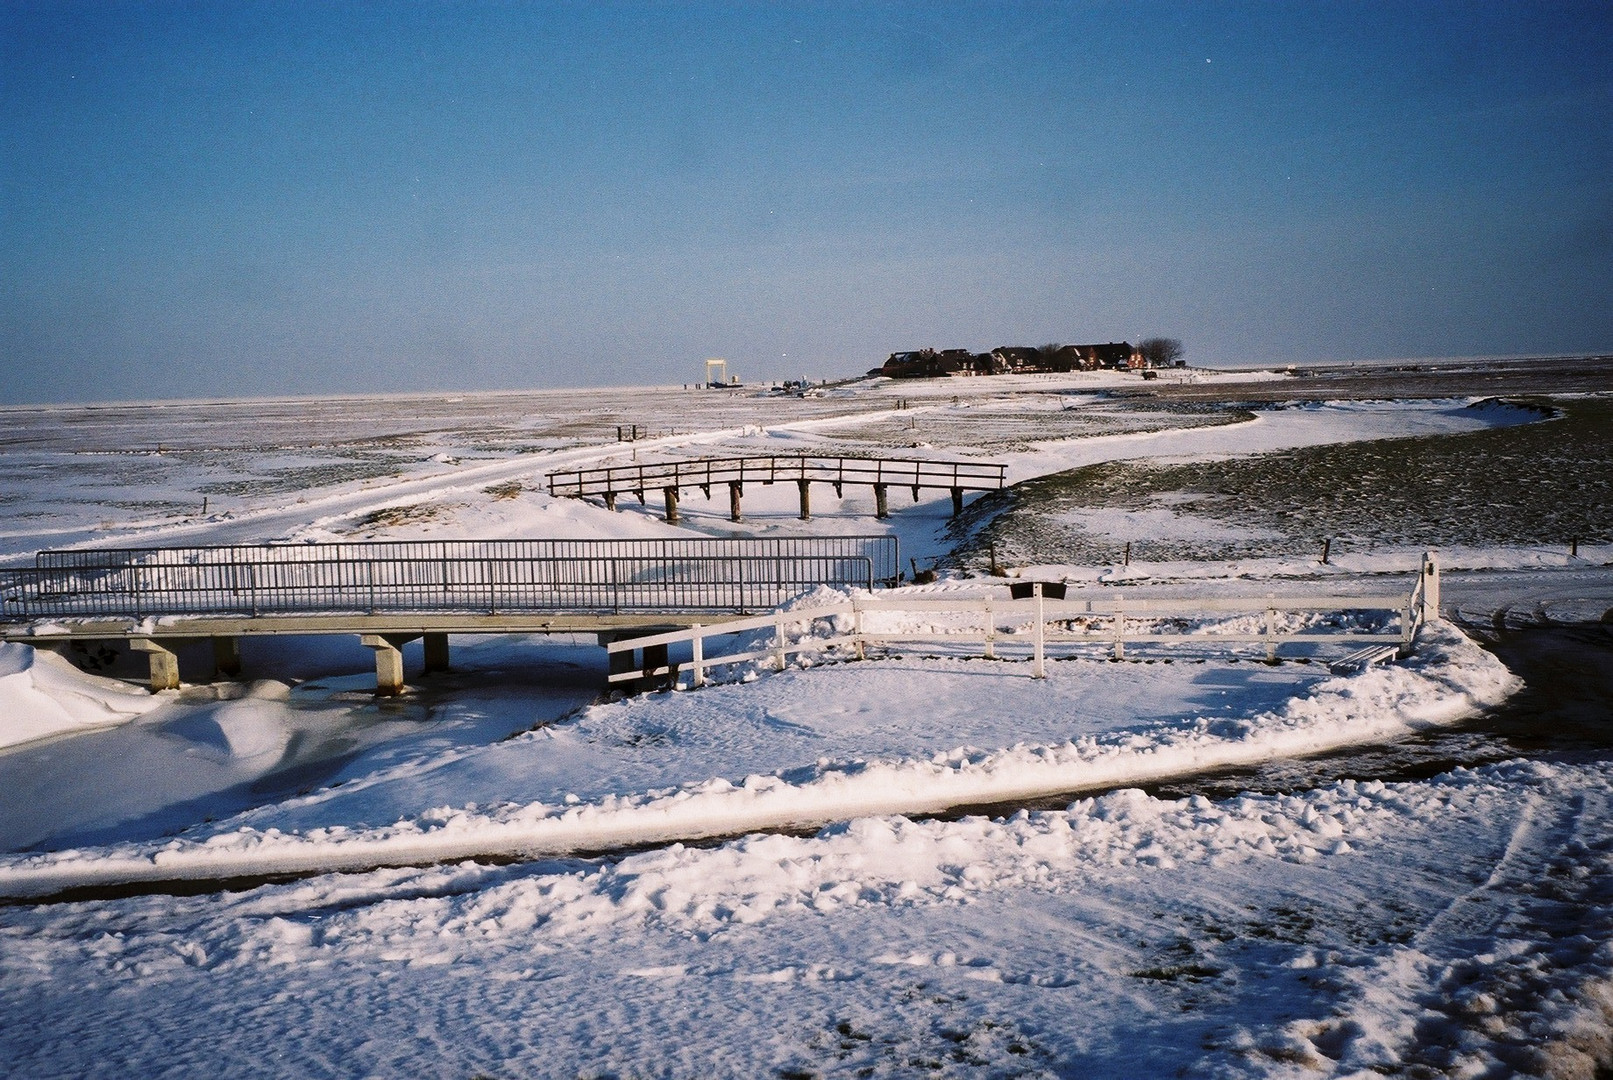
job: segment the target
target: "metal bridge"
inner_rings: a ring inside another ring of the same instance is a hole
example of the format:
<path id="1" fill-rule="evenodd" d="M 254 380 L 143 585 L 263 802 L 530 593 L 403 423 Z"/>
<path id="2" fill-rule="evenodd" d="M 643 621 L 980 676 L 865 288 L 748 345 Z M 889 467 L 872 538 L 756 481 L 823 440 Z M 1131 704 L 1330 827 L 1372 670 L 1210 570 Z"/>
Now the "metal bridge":
<path id="1" fill-rule="evenodd" d="M 58 550 L 38 552 L 32 565 L 0 569 L 0 639 L 40 644 L 77 639 L 122 639 L 150 655 L 153 689 L 178 686 L 177 658 L 169 645 L 211 637 L 218 670 L 239 672 L 239 635 L 358 633 L 377 654 L 378 690 L 393 694 L 402 688 L 401 644 L 425 637 L 427 670 L 447 668 L 447 633 L 596 632 L 603 638 L 770 610 L 818 585 L 868 589 L 899 578 L 898 541 L 889 535 L 786 538 L 690 538 L 639 540 L 472 540 Z"/>

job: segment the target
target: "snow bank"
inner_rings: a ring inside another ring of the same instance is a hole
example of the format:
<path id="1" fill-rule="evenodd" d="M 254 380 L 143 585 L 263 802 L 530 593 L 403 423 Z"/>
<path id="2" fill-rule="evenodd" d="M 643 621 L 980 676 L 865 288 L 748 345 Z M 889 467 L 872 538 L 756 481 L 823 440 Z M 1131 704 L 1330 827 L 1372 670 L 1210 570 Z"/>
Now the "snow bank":
<path id="1" fill-rule="evenodd" d="M 0 748 L 64 733 L 114 725 L 130 720 L 164 703 L 164 699 L 115 680 L 86 674 L 58 655 L 23 644 L 0 642 Z"/>
<path id="2" fill-rule="evenodd" d="M 598 1074 L 597 1054 L 665 1064 L 665 1038 L 706 1055 L 729 1043 L 749 1054 L 724 1075 L 767 1075 L 765 1031 L 801 999 L 835 998 L 831 1024 L 852 1008 L 901 1009 L 916 985 L 952 1037 L 963 1038 L 980 1008 L 993 1024 L 1017 1016 L 1048 1050 L 1046 1075 L 1347 1076 L 1426 1070 L 1443 1075 L 1590 1075 L 1605 1055 L 1607 985 L 1613 973 L 1613 908 L 1607 903 L 1613 775 L 1606 763 L 1571 765 L 1513 761 L 1407 783 L 1345 781 L 1299 794 L 1167 800 L 1125 789 L 1055 810 L 955 821 L 859 820 L 807 837 L 753 835 L 706 850 L 677 845 L 603 864 L 556 862 L 518 868 L 465 865 L 309 880 L 175 905 L 168 897 L 18 910 L 0 969 L 18 1011 L 72 983 L 96 998 L 144 993 L 143 1008 L 86 1029 L 85 1046 L 52 1046 L 53 1055 L 105 1053 L 108 1038 L 145 1042 L 145 1055 L 169 1052 L 148 1030 L 153 1014 L 184 1017 L 183 1039 L 240 1005 L 230 996 L 354 995 L 353 986 L 403 981 L 393 1005 L 421 1018 L 466 1005 L 457 988 L 475 982 L 468 1037 L 497 1040 L 532 1073 Z M 277 1075 L 303 1074 L 344 1016 L 274 1030 L 277 1057 L 241 1059 Z M 642 1039 L 599 1047 L 563 1024 L 601 996 L 631 996 L 638 1007 L 608 1017 Z M 1170 1069 L 1129 1070 L 1138 1023 L 1169 1050 Z M 1339 923 L 1309 924 L 1285 905 L 1314 890 Z M 1402 889 L 1429 849 L 1460 868 Z M 724 1026 L 710 1001 L 737 995 L 756 1007 Z M 442 1045 L 401 1040 L 413 1062 L 445 1060 Z M 821 1057 L 821 1075 L 865 1075 L 844 1055 Z M 1003 899 L 1032 914 L 997 928 Z M 765 997 L 771 983 L 782 983 L 792 1006 Z M 542 1044 L 518 1041 L 536 1027 L 552 1036 Z M 1366 908 L 1364 926 L 1348 917 L 1357 896 Z M 502 989 L 523 987 L 530 993 L 505 1005 Z M 786 1052 L 809 1050 L 809 1025 Z M 507 1011 L 520 1026 L 513 1037 L 499 1025 Z M 350 1052 L 368 1064 L 376 1051 L 367 1044 Z M 951 1009 L 964 996 L 994 1004 Z"/>
<path id="3" fill-rule="evenodd" d="M 922 759 L 820 760 L 812 766 L 733 781 L 720 777 L 643 794 L 615 794 L 587 803 L 441 807 L 382 828 L 322 827 L 299 833 L 245 828 L 199 840 L 173 840 L 159 847 L 131 844 L 0 860 L 0 896 L 30 896 L 90 884 L 294 873 L 488 857 L 584 851 L 899 813 L 921 813 L 1083 789 L 1111 787 L 1398 737 L 1421 728 L 1453 722 L 1506 698 L 1518 682 L 1498 661 L 1447 626 L 1428 628 L 1419 656 L 1406 663 L 1323 681 L 1281 708 L 1245 718 L 1195 716 L 1078 738 L 1058 745 L 1020 745 L 990 752 L 961 747 Z"/>

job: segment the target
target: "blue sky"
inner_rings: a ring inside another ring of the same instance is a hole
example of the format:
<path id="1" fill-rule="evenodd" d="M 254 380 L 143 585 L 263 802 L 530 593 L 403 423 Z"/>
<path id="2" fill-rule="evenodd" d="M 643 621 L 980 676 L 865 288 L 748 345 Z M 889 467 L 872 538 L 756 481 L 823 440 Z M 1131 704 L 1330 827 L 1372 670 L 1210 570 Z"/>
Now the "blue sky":
<path id="1" fill-rule="evenodd" d="M 1191 361 L 1222 364 L 1613 350 L 1613 6 L 1597 4 L 1270 3 L 941 5 L 8 3 L 0 24 L 0 402 L 692 382 L 713 355 L 750 380 L 852 375 L 896 349 L 1180 337 Z"/>

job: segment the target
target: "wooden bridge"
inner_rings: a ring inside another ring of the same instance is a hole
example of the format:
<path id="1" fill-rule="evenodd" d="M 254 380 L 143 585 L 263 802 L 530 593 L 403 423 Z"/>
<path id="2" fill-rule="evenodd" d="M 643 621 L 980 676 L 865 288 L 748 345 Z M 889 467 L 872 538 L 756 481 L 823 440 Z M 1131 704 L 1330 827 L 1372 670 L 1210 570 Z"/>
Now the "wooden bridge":
<path id="1" fill-rule="evenodd" d="M 911 489 L 915 503 L 924 489 L 951 491 L 954 517 L 962 510 L 965 492 L 999 490 L 1005 485 L 1005 466 L 1000 464 L 902 458 L 872 458 L 797 454 L 728 458 L 703 458 L 612 466 L 553 473 L 548 478 L 550 495 L 558 497 L 602 497 L 607 508 L 615 510 L 618 494 L 631 493 L 644 503 L 646 491 L 659 490 L 663 496 L 666 521 L 675 524 L 680 520 L 678 505 L 682 489 L 698 487 L 709 500 L 714 485 L 728 486 L 731 521 L 740 522 L 742 489 L 747 482 L 766 485 L 793 481 L 798 487 L 801 520 L 811 518 L 810 488 L 813 483 L 830 485 L 840 497 L 846 485 L 872 487 L 878 519 L 889 517 L 888 490 L 893 486 Z"/>
<path id="2" fill-rule="evenodd" d="M 117 638 L 148 654 L 153 690 L 179 686 L 177 645 L 211 639 L 215 670 L 239 673 L 239 636 L 355 633 L 376 652 L 378 694 L 396 694 L 403 687 L 402 644 L 424 638 L 426 671 L 447 669 L 449 633 L 594 632 L 602 641 L 770 610 L 816 586 L 868 589 L 899 578 L 897 540 L 886 535 L 788 538 L 685 538 L 657 540 L 571 540 L 419 541 L 41 551 L 32 565 L 0 569 L 0 639 L 43 645 Z"/>

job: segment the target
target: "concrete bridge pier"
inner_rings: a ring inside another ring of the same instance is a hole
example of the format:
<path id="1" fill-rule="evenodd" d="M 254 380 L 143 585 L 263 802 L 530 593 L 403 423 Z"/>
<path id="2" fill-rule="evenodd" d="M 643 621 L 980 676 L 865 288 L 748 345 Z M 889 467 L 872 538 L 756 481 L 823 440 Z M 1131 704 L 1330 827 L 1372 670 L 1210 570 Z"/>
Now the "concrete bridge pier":
<path id="1" fill-rule="evenodd" d="M 450 671 L 450 657 L 447 633 L 425 633 L 423 637 L 424 659 L 424 673 L 445 672 Z"/>
<path id="2" fill-rule="evenodd" d="M 735 482 L 728 483 L 730 503 L 730 519 L 734 522 L 741 522 L 741 504 L 742 484 Z"/>
<path id="3" fill-rule="evenodd" d="M 679 490 L 675 487 L 669 487 L 662 489 L 665 503 L 665 520 L 670 524 L 677 524 L 681 521 L 678 506 Z"/>
<path id="4" fill-rule="evenodd" d="M 876 510 L 876 519 L 884 519 L 889 517 L 888 498 L 888 484 L 874 484 L 873 488 L 875 496 Z"/>
<path id="5" fill-rule="evenodd" d="M 233 678 L 240 675 L 242 668 L 238 638 L 231 636 L 211 638 L 213 664 L 215 677 L 220 674 Z"/>
<path id="6" fill-rule="evenodd" d="M 811 519 L 810 496 L 810 480 L 804 479 L 797 479 L 799 494 L 800 507 L 799 518 L 804 521 Z"/>
<path id="7" fill-rule="evenodd" d="M 178 657 L 173 651 L 150 639 L 136 638 L 130 640 L 130 646 L 133 650 L 146 653 L 149 661 L 149 685 L 152 692 L 179 688 L 180 684 Z"/>
<path id="8" fill-rule="evenodd" d="M 400 695 L 404 688 L 403 658 L 401 650 L 403 646 L 421 635 L 415 634 L 363 634 L 360 639 L 362 645 L 375 651 L 377 684 L 375 693 L 378 698 Z"/>

